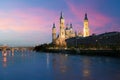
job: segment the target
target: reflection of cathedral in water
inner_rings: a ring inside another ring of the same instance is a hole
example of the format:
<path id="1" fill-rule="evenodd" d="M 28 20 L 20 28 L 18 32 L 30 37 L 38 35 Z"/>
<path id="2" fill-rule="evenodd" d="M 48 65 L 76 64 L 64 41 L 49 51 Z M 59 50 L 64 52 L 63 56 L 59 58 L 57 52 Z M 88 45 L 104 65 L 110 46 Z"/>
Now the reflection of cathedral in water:
<path id="1" fill-rule="evenodd" d="M 66 73 L 68 69 L 68 65 L 66 64 L 67 60 L 67 56 L 63 55 L 65 54 L 62 54 L 58 55 L 54 55 L 53 60 L 52 58 L 52 63 L 53 69 L 56 73 L 57 72 L 62 75 L 62 74 Z M 59 80 L 60 78 L 60 77 L 56 75 L 56 77 L 57 79 L 55 80 Z M 62 80 L 62 79 L 61 78 L 61 80 Z"/>

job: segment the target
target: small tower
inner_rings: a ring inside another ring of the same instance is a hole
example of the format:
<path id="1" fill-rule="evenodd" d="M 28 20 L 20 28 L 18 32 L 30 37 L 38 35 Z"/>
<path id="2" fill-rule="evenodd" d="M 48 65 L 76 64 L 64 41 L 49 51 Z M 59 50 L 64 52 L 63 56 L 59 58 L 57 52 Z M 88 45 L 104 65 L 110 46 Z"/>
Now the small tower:
<path id="1" fill-rule="evenodd" d="M 84 23 L 83 36 L 84 37 L 86 37 L 90 35 L 89 30 L 89 25 L 88 20 L 87 13 L 85 13 Z"/>
<path id="2" fill-rule="evenodd" d="M 61 11 L 60 22 L 60 38 L 65 38 L 65 25 L 64 27 L 65 20 L 64 20 L 62 12 Z"/>
<path id="3" fill-rule="evenodd" d="M 55 23 L 53 24 L 52 33 L 52 42 L 55 43 L 56 37 L 56 30 Z"/>
<path id="4" fill-rule="evenodd" d="M 70 38 L 75 37 L 75 32 L 73 30 L 73 26 L 71 22 L 70 25 L 70 36 L 69 34 Z"/>
<path id="5" fill-rule="evenodd" d="M 65 35 L 66 39 L 69 38 L 69 31 L 70 33 L 68 26 L 68 24 L 66 24 Z"/>
<path id="6" fill-rule="evenodd" d="M 74 32 L 73 31 L 73 27 L 71 22 L 70 24 L 70 33 Z"/>

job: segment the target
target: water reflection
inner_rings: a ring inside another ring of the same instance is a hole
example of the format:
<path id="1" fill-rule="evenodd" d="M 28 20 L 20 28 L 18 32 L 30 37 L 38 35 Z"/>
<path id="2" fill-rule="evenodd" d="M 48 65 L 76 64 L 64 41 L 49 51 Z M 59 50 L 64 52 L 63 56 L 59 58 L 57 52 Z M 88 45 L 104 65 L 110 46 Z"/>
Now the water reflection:
<path id="1" fill-rule="evenodd" d="M 0 65 L 0 76 L 0 80 L 4 80 L 2 79 L 1 78 L 2 76 L 6 77 L 6 75 L 3 74 L 7 71 L 7 77 L 5 80 L 120 80 L 120 76 L 119 78 L 120 72 L 120 60 L 118 59 L 107 58 L 101 57 L 91 57 L 71 55 L 65 56 L 67 55 L 61 54 L 55 54 L 39 53 L 27 51 L 21 52 L 23 51 L 16 51 L 13 53 L 8 51 L 7 54 L 7 56 L 5 57 L 0 54 L 2 65 Z M 12 75 L 11 73 L 12 71 Z M 13 54 L 15 55 L 12 55 Z"/>
<path id="2" fill-rule="evenodd" d="M 56 72 L 57 70 L 60 71 L 61 74 L 66 72 L 67 70 L 67 65 L 66 64 L 67 60 L 67 56 L 66 56 L 62 54 L 58 55 L 54 55 L 52 62 L 53 62 L 53 67 Z"/>
<path id="3" fill-rule="evenodd" d="M 60 54 L 58 55 L 58 54 L 54 54 L 52 59 L 52 65 L 53 67 L 52 68 L 53 68 L 54 76 L 55 76 L 55 80 L 65 80 L 64 78 L 66 78 L 64 77 L 66 73 L 67 75 L 68 67 L 70 67 L 67 65 L 67 60 L 69 59 L 67 58 L 68 56 L 66 56 L 64 54 Z M 69 78 L 68 80 L 70 80 Z M 67 80 L 67 79 L 66 80 Z"/>
<path id="4" fill-rule="evenodd" d="M 47 63 L 46 61 L 47 65 L 47 68 L 49 68 L 49 54 L 46 54 L 47 58 L 46 57 L 47 61 L 46 59 Z"/>
<path id="5" fill-rule="evenodd" d="M 7 67 L 7 57 L 3 57 L 3 67 Z"/>
<path id="6" fill-rule="evenodd" d="M 67 68 L 66 64 L 67 58 L 68 57 L 64 55 L 60 55 L 60 61 L 59 59 L 60 63 L 60 70 L 62 73 L 66 72 Z"/>
<path id="7" fill-rule="evenodd" d="M 2 56 L 5 57 L 7 56 L 7 51 L 2 51 Z"/>
<path id="8" fill-rule="evenodd" d="M 12 48 L 11 53 L 12 51 L 12 56 L 14 56 L 14 48 Z"/>
<path id="9" fill-rule="evenodd" d="M 3 50 L 2 53 L 2 57 L 1 55 L 2 59 L 2 65 L 4 68 L 9 66 L 8 65 L 14 65 L 14 62 L 17 62 L 14 60 L 16 60 L 20 62 L 25 61 L 25 59 L 28 59 L 25 57 L 29 57 L 29 55 L 27 55 L 28 53 L 21 51 L 17 50 L 17 51 L 14 51 L 14 49 L 10 50 L 5 50 L 7 51 Z M 16 54 L 14 53 L 16 52 Z M 18 59 L 17 60 L 17 58 L 18 58 Z M 9 63 L 10 63 L 11 64 L 9 64 Z"/>
<path id="10" fill-rule="evenodd" d="M 83 72 L 82 70 L 84 78 L 89 78 L 90 74 L 90 67 L 91 63 L 89 59 L 90 58 L 87 58 L 83 59 Z"/>

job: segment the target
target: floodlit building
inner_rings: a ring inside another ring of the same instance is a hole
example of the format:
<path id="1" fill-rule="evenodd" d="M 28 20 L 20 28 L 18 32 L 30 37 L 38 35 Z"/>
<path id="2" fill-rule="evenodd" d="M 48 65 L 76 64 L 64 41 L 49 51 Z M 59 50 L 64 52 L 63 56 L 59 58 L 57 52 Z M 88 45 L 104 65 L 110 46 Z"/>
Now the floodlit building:
<path id="1" fill-rule="evenodd" d="M 90 36 L 89 25 L 87 14 L 88 13 L 85 13 L 84 24 L 83 33 L 83 37 L 87 37 Z"/>
<path id="2" fill-rule="evenodd" d="M 80 37 L 84 36 L 85 37 L 89 36 L 89 32 L 88 21 L 87 14 L 85 14 L 84 25 L 84 27 L 83 32 L 84 30 L 83 34 L 79 32 L 77 36 L 74 30 L 73 31 L 73 27 L 72 23 L 68 24 L 65 26 L 65 20 L 61 11 L 60 22 L 60 26 L 59 33 L 60 34 L 56 35 L 57 31 L 56 33 L 56 28 L 55 23 L 53 24 L 52 31 L 52 43 L 59 47 L 66 47 L 66 41 L 64 40 L 78 36 Z"/>

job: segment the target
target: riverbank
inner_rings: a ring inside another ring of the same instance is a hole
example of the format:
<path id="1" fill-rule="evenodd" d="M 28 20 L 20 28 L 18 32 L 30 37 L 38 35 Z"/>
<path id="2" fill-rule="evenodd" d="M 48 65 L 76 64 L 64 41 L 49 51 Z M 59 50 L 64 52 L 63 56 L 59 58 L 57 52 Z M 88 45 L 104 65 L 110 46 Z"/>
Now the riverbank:
<path id="1" fill-rule="evenodd" d="M 91 56 L 100 56 L 113 57 L 120 57 L 120 50 L 76 50 L 72 49 L 74 50 L 60 49 L 42 49 L 44 50 L 40 50 L 40 52 L 44 52 L 55 53 L 53 54 L 57 53 L 58 55 L 58 53 L 63 54 L 74 55 L 78 55 Z"/>

